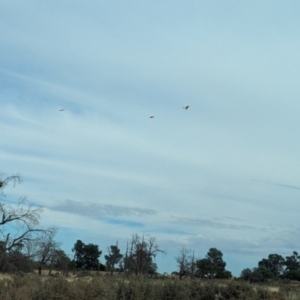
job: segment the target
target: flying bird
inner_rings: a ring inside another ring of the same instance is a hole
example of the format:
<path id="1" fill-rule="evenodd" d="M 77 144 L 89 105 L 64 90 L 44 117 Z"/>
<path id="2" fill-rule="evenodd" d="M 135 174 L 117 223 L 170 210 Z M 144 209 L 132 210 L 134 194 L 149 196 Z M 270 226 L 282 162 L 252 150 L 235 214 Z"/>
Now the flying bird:
<path id="1" fill-rule="evenodd" d="M 150 116 L 148 117 L 150 118 L 154 118 L 154 116 L 152 115 Z"/>
<path id="2" fill-rule="evenodd" d="M 63 108 L 61 109 L 58 110 L 60 111 L 64 111 L 66 109 Z"/>
<path id="3" fill-rule="evenodd" d="M 190 106 L 191 105 L 187 105 L 183 107 L 186 111 Z"/>

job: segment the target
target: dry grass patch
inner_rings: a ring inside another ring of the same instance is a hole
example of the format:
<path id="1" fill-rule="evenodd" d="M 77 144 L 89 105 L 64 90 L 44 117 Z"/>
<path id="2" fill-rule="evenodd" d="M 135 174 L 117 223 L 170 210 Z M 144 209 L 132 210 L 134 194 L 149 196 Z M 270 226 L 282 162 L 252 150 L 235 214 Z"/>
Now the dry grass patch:
<path id="1" fill-rule="evenodd" d="M 12 276 L 8 274 L 6 274 L 0 273 L 0 280 L 6 280 L 7 279 L 12 280 Z"/>
<path id="2" fill-rule="evenodd" d="M 229 281 L 202 281 L 198 279 L 182 281 L 171 279 L 151 279 L 147 277 L 138 277 L 110 276 L 91 274 L 87 276 L 74 276 L 70 277 L 42 275 L 42 276 L 33 273 L 23 276 L 13 275 L 3 276 L 0 280 L 0 299 L 8 300 L 15 299 L 25 300 L 56 299 L 89 300 L 93 299 L 110 300 L 190 300 L 231 300 L 235 299 L 246 300 L 300 300 L 297 294 L 300 295 L 300 289 L 295 287 L 288 287 L 268 286 L 253 286 L 248 283 Z"/>

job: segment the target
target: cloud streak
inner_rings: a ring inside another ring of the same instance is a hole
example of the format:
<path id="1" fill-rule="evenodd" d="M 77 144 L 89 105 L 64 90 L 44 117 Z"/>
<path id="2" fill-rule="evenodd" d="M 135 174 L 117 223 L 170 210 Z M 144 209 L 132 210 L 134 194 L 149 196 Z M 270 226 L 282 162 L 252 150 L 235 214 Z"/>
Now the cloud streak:
<path id="1" fill-rule="evenodd" d="M 191 226 L 197 226 L 213 228 L 218 229 L 224 229 L 241 230 L 241 231 L 245 230 L 249 230 L 258 229 L 254 226 L 237 224 L 232 224 L 224 222 L 219 222 L 215 220 L 211 219 L 199 218 L 185 218 L 173 216 L 172 217 L 174 220 L 175 218 L 174 223 L 178 223 Z"/>
<path id="2" fill-rule="evenodd" d="M 253 180 L 254 182 L 258 182 L 270 185 L 275 186 L 286 188 L 298 190 L 300 190 L 300 187 L 292 185 L 284 184 L 280 183 L 264 182 L 266 181 Z"/>
<path id="3" fill-rule="evenodd" d="M 68 199 L 66 199 L 63 203 L 53 206 L 49 209 L 73 214 L 77 214 L 82 216 L 98 218 L 106 217 L 135 216 L 155 215 L 156 214 L 155 210 L 151 209 L 142 208 L 136 207 L 131 207 L 121 206 L 106 204 L 90 203 L 86 202 L 84 203 Z"/>

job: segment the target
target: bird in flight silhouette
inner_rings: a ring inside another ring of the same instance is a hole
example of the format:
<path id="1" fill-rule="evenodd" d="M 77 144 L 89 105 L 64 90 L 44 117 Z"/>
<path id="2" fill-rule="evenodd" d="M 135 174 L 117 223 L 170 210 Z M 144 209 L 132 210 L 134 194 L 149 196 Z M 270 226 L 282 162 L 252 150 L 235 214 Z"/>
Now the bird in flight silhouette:
<path id="1" fill-rule="evenodd" d="M 154 118 L 154 116 L 152 115 L 150 116 L 148 117 L 150 118 Z"/>
<path id="2" fill-rule="evenodd" d="M 191 105 L 187 105 L 183 107 L 186 111 L 190 106 Z"/>
<path id="3" fill-rule="evenodd" d="M 64 111 L 66 109 L 63 108 L 61 109 L 58 110 L 60 111 Z"/>

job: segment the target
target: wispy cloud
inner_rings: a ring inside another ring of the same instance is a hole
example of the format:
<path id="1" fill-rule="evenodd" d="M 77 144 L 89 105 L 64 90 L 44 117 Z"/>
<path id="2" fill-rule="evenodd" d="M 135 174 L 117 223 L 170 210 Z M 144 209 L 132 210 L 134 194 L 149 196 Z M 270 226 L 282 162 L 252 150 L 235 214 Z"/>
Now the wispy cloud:
<path id="1" fill-rule="evenodd" d="M 88 203 L 88 202 L 84 203 L 68 199 L 66 199 L 63 203 L 51 207 L 50 209 L 65 212 L 76 214 L 83 216 L 93 217 L 97 218 L 108 217 L 131 216 L 136 216 L 153 215 L 157 214 L 155 210 L 136 207 L 131 207 L 121 206 L 106 204 Z M 119 221 L 114 221 L 115 224 Z"/>
<path id="2" fill-rule="evenodd" d="M 207 227 L 221 229 L 227 229 L 240 230 L 242 231 L 248 229 L 246 230 L 253 229 L 258 229 L 254 226 L 238 224 L 231 224 L 228 222 L 220 222 L 213 219 L 199 218 L 188 218 L 172 216 L 173 220 L 174 218 L 174 223 L 179 223 L 183 225 L 199 226 L 203 227 Z"/>
<path id="3" fill-rule="evenodd" d="M 257 180 L 253 180 L 251 181 L 265 184 L 275 186 L 286 188 L 300 190 L 300 187 L 292 185 L 285 184 L 281 183 L 275 183 L 263 181 Z"/>
<path id="4" fill-rule="evenodd" d="M 143 223 L 139 222 L 137 222 L 126 220 L 111 218 L 107 218 L 103 221 L 106 222 L 110 224 L 114 224 L 123 226 L 136 228 L 140 229 L 145 228 L 145 225 Z"/>

